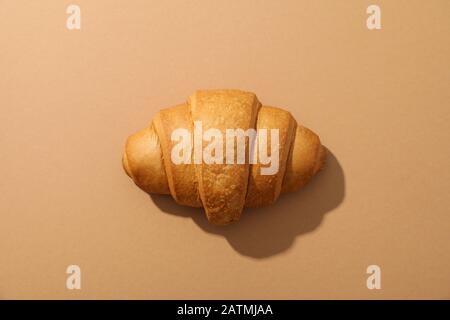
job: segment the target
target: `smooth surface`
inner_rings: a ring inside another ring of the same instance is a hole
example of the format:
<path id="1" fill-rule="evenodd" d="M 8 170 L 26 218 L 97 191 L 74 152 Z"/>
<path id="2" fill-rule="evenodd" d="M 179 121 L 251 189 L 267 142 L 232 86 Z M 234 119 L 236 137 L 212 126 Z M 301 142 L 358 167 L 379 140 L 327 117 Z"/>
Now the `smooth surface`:
<path id="1" fill-rule="evenodd" d="M 95 1 L 79 0 L 83 27 L 78 31 L 66 30 L 66 1 L 25 1 L 5 0 L 0 2 L 0 177 L 0 298 L 419 298 L 450 298 L 450 172 L 450 127 L 450 2 L 446 0 L 418 1 L 376 1 L 382 8 L 382 30 L 370 31 L 366 28 L 366 8 L 373 1 Z M 146 195 L 133 184 L 122 169 L 121 158 L 126 137 L 145 126 L 159 109 L 180 103 L 197 88 L 237 88 L 255 92 L 263 103 L 288 109 L 298 121 L 318 133 L 331 154 L 326 168 L 301 192 L 282 196 L 273 207 L 244 211 L 241 222 L 226 228 L 209 226 L 201 210 L 177 206 L 170 197 Z M 70 263 L 82 267 L 82 290 L 66 290 L 66 269 Z M 373 263 L 382 267 L 381 291 L 366 289 L 366 268 Z"/>

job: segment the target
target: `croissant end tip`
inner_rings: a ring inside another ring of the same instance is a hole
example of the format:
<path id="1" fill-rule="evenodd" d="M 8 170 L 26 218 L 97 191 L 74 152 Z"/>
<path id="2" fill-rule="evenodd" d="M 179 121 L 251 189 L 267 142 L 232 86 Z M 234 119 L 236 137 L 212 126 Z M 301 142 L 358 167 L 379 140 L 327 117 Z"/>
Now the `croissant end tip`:
<path id="1" fill-rule="evenodd" d="M 129 166 L 128 158 L 126 152 L 124 152 L 122 159 L 122 165 L 124 170 L 129 177 L 132 178 L 131 171 L 130 167 Z"/>
<path id="2" fill-rule="evenodd" d="M 325 164 L 326 160 L 326 156 L 327 152 L 325 147 L 322 145 L 321 145 L 318 153 L 316 163 L 313 171 L 314 173 L 315 174 L 322 169 Z"/>

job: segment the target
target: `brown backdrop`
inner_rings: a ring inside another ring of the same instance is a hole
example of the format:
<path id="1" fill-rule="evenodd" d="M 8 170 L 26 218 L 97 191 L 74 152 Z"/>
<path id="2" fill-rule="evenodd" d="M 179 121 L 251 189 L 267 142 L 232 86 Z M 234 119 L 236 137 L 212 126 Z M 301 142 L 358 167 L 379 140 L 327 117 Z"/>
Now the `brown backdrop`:
<path id="1" fill-rule="evenodd" d="M 81 8 L 82 30 L 66 30 L 66 1 L 28 1 L 0 0 L 0 137 L 1 141 L 0 224 L 0 298 L 439 298 L 450 298 L 450 181 L 449 166 L 450 114 L 450 2 L 446 0 L 416 1 L 253 1 L 75 1 Z M 169 197 L 151 197 L 136 188 L 120 167 L 125 137 L 146 125 L 158 109 L 181 102 L 197 88 L 237 88 L 254 91 L 263 103 L 285 107 L 302 123 L 318 132 L 331 154 L 326 169 L 302 191 L 281 197 L 274 207 L 245 211 L 241 222 L 224 229 L 208 225 L 201 211 L 177 206 Z M 382 10 L 382 30 L 370 31 L 366 28 L 366 7 L 375 2 Z M 82 290 L 66 290 L 66 266 L 77 263 L 82 269 Z M 382 290 L 366 289 L 366 268 L 373 263 L 382 267 Z"/>

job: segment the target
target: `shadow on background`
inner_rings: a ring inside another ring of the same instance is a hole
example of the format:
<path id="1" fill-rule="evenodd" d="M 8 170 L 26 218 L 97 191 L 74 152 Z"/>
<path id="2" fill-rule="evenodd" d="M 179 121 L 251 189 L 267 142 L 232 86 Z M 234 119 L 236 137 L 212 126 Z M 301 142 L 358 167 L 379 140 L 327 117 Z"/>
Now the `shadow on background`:
<path id="1" fill-rule="evenodd" d="M 216 226 L 209 224 L 204 214 L 203 209 L 179 206 L 170 196 L 150 194 L 150 196 L 155 204 L 164 212 L 180 216 L 192 218 L 199 227 L 207 232 L 223 236 L 237 252 L 243 255 L 258 258 L 265 258 L 282 252 L 290 248 L 295 240 L 296 236 L 311 232 L 319 226 L 325 214 L 338 206 L 343 200 L 345 196 L 345 180 L 342 168 L 333 154 L 327 149 L 327 161 L 325 167 L 305 186 L 297 192 L 281 195 L 277 202 L 271 206 L 259 208 L 246 208 L 243 213 L 239 222 L 226 226 Z"/>

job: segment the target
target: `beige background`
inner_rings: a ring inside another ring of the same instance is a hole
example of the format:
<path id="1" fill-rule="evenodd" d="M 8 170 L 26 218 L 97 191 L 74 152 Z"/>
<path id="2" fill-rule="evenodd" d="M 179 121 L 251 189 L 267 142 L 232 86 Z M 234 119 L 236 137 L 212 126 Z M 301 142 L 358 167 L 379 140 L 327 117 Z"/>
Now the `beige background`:
<path id="1" fill-rule="evenodd" d="M 67 1 L 27 1 L 1 0 L 0 5 L 0 164 L 0 298 L 417 298 L 450 298 L 450 176 L 449 169 L 450 111 L 450 1 L 358 1 L 100 1 L 76 0 L 82 11 L 82 30 L 69 32 L 65 27 Z M 303 124 L 317 131 L 332 154 L 324 171 L 301 192 L 281 197 L 275 206 L 258 210 L 246 210 L 240 223 L 224 228 L 209 226 L 201 211 L 177 206 L 169 197 L 150 197 L 136 187 L 120 168 L 125 137 L 146 125 L 158 109 L 181 102 L 197 88 L 237 88 L 254 91 L 262 102 L 287 108 Z M 82 270 L 82 291 L 67 291 L 65 268 L 70 264 L 79 264 Z M 369 31 L 366 27 L 366 7 L 374 2 L 382 8 L 382 31 Z M 366 267 L 372 263 L 382 267 L 382 290 L 366 289 Z"/>

